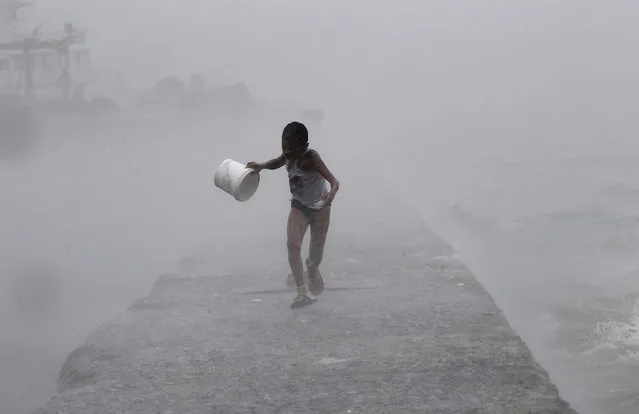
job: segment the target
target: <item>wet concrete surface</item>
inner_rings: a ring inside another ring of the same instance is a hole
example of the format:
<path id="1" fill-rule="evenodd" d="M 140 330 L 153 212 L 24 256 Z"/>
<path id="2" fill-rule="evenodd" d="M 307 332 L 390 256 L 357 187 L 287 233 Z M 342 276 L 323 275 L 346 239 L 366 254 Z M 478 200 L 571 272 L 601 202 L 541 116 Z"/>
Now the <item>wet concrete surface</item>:
<path id="1" fill-rule="evenodd" d="M 314 305 L 297 311 L 289 308 L 295 292 L 286 287 L 286 263 L 258 266 L 262 252 L 269 252 L 269 243 L 254 245 L 249 259 L 231 271 L 219 271 L 231 258 L 222 254 L 185 259 L 174 273 L 160 277 L 147 297 L 137 301 L 121 316 L 97 328 L 80 347 L 72 352 L 63 366 L 58 383 L 58 395 L 36 413 L 336 413 L 575 413 L 560 397 L 544 369 L 536 363 L 527 347 L 510 327 L 498 308 L 448 244 L 386 198 L 351 210 L 347 195 L 333 204 L 334 216 L 323 267 L 326 289 Z"/>

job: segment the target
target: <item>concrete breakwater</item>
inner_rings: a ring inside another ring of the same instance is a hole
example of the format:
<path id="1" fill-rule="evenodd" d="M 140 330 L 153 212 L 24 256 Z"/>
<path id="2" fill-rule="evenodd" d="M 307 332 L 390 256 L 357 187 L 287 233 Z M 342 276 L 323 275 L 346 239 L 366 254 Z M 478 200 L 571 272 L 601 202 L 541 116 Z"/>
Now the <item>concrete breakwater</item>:
<path id="1" fill-rule="evenodd" d="M 148 296 L 135 302 L 123 315 L 99 327 L 66 359 L 58 383 L 58 395 L 36 413 L 250 413 L 254 412 L 447 413 L 574 413 L 519 337 L 515 334 L 492 299 L 446 243 L 389 199 L 350 210 L 346 194 L 341 209 L 336 208 L 323 268 L 327 289 L 314 306 L 293 312 L 289 307 L 293 292 L 285 288 L 286 266 L 264 266 L 258 247 L 236 271 L 219 272 L 223 257 L 201 257 L 183 261 L 177 272 L 159 278 Z"/>

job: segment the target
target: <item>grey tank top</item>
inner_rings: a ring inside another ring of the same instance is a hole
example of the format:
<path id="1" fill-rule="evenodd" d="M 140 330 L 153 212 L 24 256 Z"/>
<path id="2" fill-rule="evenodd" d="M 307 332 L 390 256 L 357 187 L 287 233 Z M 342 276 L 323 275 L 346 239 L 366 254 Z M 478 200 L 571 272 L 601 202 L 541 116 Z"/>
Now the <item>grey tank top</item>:
<path id="1" fill-rule="evenodd" d="M 298 164 L 299 157 L 291 164 L 287 159 L 286 166 L 288 174 L 290 191 L 293 199 L 298 201 L 309 208 L 320 209 L 324 204 L 324 199 L 329 191 L 329 184 L 317 170 L 307 171 L 302 170 Z M 308 148 L 303 154 L 303 156 L 314 150 Z"/>

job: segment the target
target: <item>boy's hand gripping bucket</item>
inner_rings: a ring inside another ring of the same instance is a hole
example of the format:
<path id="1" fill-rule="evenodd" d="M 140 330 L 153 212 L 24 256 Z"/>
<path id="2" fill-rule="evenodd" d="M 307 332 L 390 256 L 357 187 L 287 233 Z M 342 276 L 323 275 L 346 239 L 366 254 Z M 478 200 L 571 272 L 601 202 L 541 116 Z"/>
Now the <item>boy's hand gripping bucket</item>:
<path id="1" fill-rule="evenodd" d="M 236 200 L 244 202 L 251 198 L 255 193 L 259 185 L 260 179 L 259 173 L 251 169 L 246 168 L 244 164 L 238 162 L 230 159 L 225 159 L 219 166 L 216 171 L 214 178 L 214 182 L 216 186 L 234 197 Z"/>

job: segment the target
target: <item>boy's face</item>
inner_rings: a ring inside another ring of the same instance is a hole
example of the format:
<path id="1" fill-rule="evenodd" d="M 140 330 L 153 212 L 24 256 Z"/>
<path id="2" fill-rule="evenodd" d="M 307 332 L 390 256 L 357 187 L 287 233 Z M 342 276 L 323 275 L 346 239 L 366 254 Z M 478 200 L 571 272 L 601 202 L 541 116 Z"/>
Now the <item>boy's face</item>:
<path id="1" fill-rule="evenodd" d="M 290 159 L 295 158 L 303 154 L 308 144 L 301 145 L 297 142 L 293 140 L 286 140 L 282 139 L 282 151 L 285 157 Z"/>

